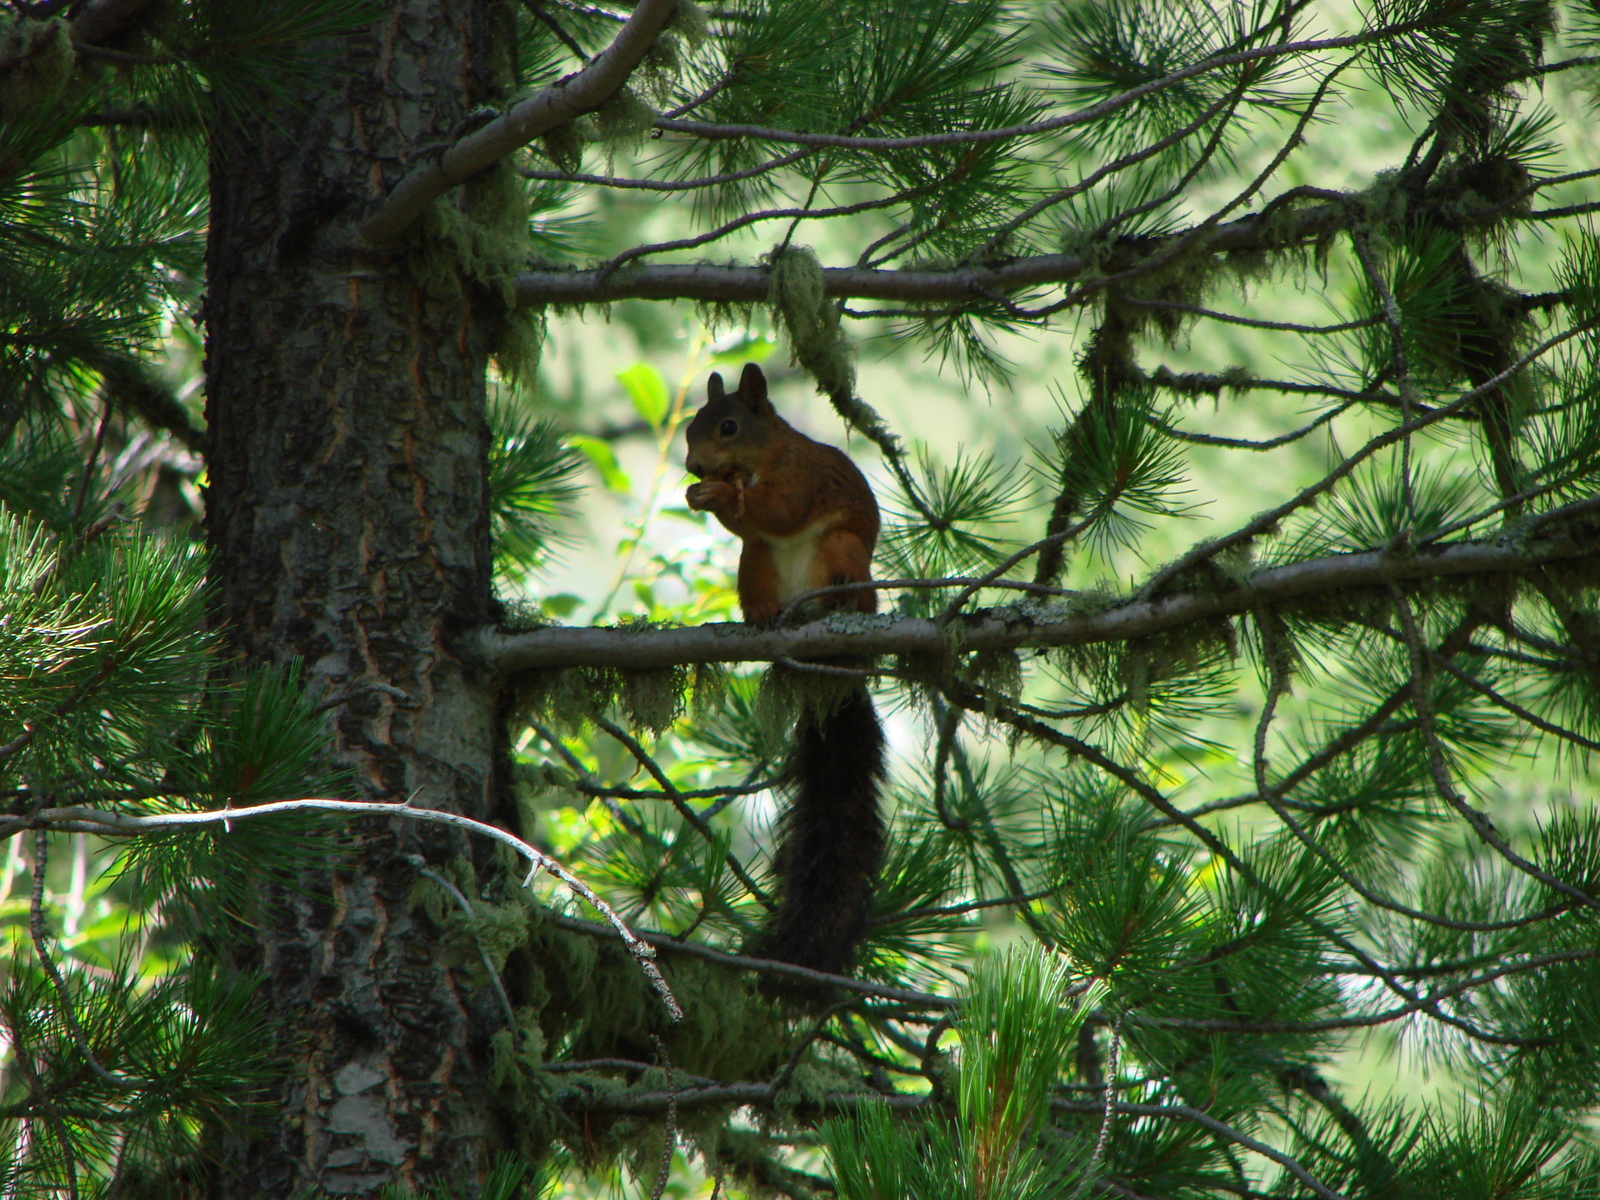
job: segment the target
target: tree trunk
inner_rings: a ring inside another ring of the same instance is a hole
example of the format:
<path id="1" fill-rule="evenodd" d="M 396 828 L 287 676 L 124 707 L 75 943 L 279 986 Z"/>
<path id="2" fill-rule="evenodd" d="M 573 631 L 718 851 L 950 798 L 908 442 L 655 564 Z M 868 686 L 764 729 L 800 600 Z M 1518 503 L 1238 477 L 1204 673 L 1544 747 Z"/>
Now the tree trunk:
<path id="1" fill-rule="evenodd" d="M 264 97 L 259 112 L 219 114 L 214 130 L 206 318 L 209 445 L 207 520 L 221 615 L 245 660 L 280 663 L 299 657 L 312 694 L 327 701 L 336 757 L 350 770 L 352 797 L 428 805 L 488 820 L 497 816 L 494 698 L 487 683 L 450 651 L 452 632 L 491 615 L 484 379 L 499 303 L 464 284 L 455 298 L 419 284 L 405 254 L 353 251 L 347 232 L 369 204 L 478 105 L 496 99 L 494 56 L 505 54 L 504 13 L 492 0 L 394 0 L 380 21 L 330 45 L 331 57 L 303 92 L 282 100 Z M 264 897 L 250 964 L 266 977 L 261 993 L 286 1073 L 260 1128 L 227 1153 L 215 1195 L 371 1194 L 387 1182 L 445 1178 L 470 1193 L 484 1165 L 494 1110 L 487 1077 L 487 1038 L 504 1018 L 444 962 L 438 931 L 411 902 L 419 860 L 440 863 L 475 848 L 410 822 L 379 820 L 356 829 L 356 853 L 335 872 L 309 876 L 304 893 Z"/>

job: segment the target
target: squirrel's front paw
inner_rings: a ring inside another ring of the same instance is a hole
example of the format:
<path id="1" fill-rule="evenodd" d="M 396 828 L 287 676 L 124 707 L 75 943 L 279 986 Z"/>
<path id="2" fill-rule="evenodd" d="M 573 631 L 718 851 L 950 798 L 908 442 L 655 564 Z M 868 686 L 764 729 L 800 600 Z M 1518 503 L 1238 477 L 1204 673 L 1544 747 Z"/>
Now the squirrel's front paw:
<path id="1" fill-rule="evenodd" d="M 725 506 L 730 502 L 736 500 L 738 492 L 734 485 L 724 480 L 708 479 L 696 483 L 687 488 L 686 499 L 689 509 L 697 511 L 713 511 Z"/>

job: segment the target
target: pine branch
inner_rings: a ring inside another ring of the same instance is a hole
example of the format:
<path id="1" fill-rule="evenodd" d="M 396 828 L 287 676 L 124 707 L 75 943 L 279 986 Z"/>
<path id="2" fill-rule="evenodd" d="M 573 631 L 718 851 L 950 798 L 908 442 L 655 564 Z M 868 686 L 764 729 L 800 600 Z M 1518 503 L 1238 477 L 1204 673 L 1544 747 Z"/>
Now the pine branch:
<path id="1" fill-rule="evenodd" d="M 1452 416 L 1513 378 L 1551 349 L 1600 324 L 1600 318 L 1593 318 L 1541 342 L 1504 370 L 1462 394 L 1455 400 L 1399 425 L 1371 439 L 1357 451 L 1346 457 L 1321 479 L 1282 504 L 1259 515 L 1250 522 L 1229 534 L 1195 547 L 1154 574 L 1140 589 L 1140 598 L 1152 596 L 1165 583 L 1226 549 L 1243 544 L 1274 527 L 1285 517 L 1311 503 L 1353 472 L 1358 465 L 1380 450 L 1447 416 Z"/>
<path id="2" fill-rule="evenodd" d="M 1529 725 L 1588 750 L 1600 751 L 1600 742 L 1583 736 L 1546 720 L 1496 691 L 1436 652 L 1430 652 L 1431 661 L 1445 670 L 1471 689 L 1484 696 L 1497 706 L 1514 715 Z"/>
<path id="3" fill-rule="evenodd" d="M 1255 749 L 1256 799 L 1267 805 L 1297 840 L 1358 896 L 1375 907 L 1417 921 L 1460 932 L 1502 932 L 1541 922 L 1570 908 L 1571 904 L 1558 904 L 1534 913 L 1499 921 L 1475 921 L 1461 920 L 1425 911 L 1392 899 L 1367 886 L 1297 820 L 1268 781 L 1267 736 L 1279 701 L 1289 688 L 1289 670 L 1281 659 L 1269 656 L 1269 683 L 1265 704 L 1256 728 Z M 1481 686 L 1435 652 L 1434 659 L 1475 686 Z"/>
<path id="4" fill-rule="evenodd" d="M 668 192 L 698 190 L 757 177 L 793 163 L 811 154 L 811 150 L 803 148 L 747 169 L 682 180 L 662 180 L 627 178 L 535 169 L 521 169 L 518 173 L 521 177 L 535 181 L 561 182 L 611 188 L 621 190 L 646 190 Z"/>
<path id="5" fill-rule="evenodd" d="M 515 1012 L 498 970 L 477 931 L 469 928 L 488 979 L 501 1006 L 508 1030 L 517 1031 Z M 427 867 L 426 862 L 420 855 L 408 855 L 407 859 L 422 877 L 430 880 L 449 894 L 457 906 L 470 922 L 477 920 L 477 914 L 470 901 L 460 889 L 450 880 Z"/>
<path id="6" fill-rule="evenodd" d="M 1444 803 L 1463 817 L 1480 840 L 1511 865 L 1531 878 L 1589 908 L 1600 909 L 1600 900 L 1544 870 L 1513 849 L 1486 814 L 1471 806 L 1455 787 L 1427 693 L 1431 661 L 1424 646 L 1408 600 L 1397 589 L 1393 594 L 1405 641 L 1412 659 L 1412 702 L 1418 717 L 1435 791 Z"/>
<path id="7" fill-rule="evenodd" d="M 727 1083 L 714 1086 L 669 1090 L 594 1092 L 573 1090 L 558 1097 L 558 1103 L 572 1111 L 599 1114 L 650 1114 L 666 1112 L 669 1106 L 696 1108 L 715 1106 L 773 1105 L 780 1090 L 772 1083 Z M 1169 1117 L 1192 1122 L 1283 1167 L 1324 1200 L 1348 1200 L 1313 1177 L 1296 1159 L 1189 1105 L 1145 1105 L 1118 1101 L 1112 1107 L 1117 1114 L 1147 1117 Z M 849 1112 L 864 1104 L 883 1105 L 898 1113 L 914 1112 L 931 1107 L 927 1095 L 848 1092 L 828 1092 L 819 1097 L 797 1100 L 795 1108 L 802 1111 Z M 1100 1101 L 1075 1101 L 1055 1097 L 1051 1106 L 1062 1110 L 1101 1113 L 1104 1107 Z"/>
<path id="8" fill-rule="evenodd" d="M 1327 557 L 1259 571 L 1242 583 L 1214 591 L 1175 592 L 1155 599 L 1132 600 L 1086 614 L 1063 605 L 1058 614 L 1037 604 L 1019 608 L 982 610 L 959 617 L 959 646 L 965 651 L 1123 641 L 1309 596 L 1325 599 L 1353 589 L 1424 580 L 1521 575 L 1556 562 L 1593 559 L 1600 546 L 1586 533 L 1530 542 L 1464 542 L 1407 555 L 1376 551 Z M 753 627 L 729 623 L 640 631 L 618 628 L 544 628 L 518 632 L 485 626 L 463 637 L 463 649 L 500 673 L 587 665 L 639 670 L 694 663 L 808 661 L 845 655 L 940 654 L 949 651 L 949 635 L 934 619 L 836 616 L 791 629 Z"/>
<path id="9" fill-rule="evenodd" d="M 1076 111 L 1040 121 L 983 130 L 967 130 L 901 137 L 881 137 L 809 133 L 763 126 L 710 123 L 657 118 L 654 128 L 707 140 L 747 139 L 797 145 L 874 152 L 975 145 L 1029 138 L 1097 121 L 1146 96 L 1168 90 L 1185 81 L 1227 67 L 1284 57 L 1370 45 L 1444 23 L 1449 17 L 1445 12 L 1435 12 L 1416 20 L 1384 26 L 1351 36 L 1280 43 L 1211 57 Z"/>
<path id="10" fill-rule="evenodd" d="M 602 106 L 618 92 L 674 14 L 677 0 L 640 0 L 610 46 L 578 72 L 551 85 L 455 143 L 404 177 L 359 228 L 358 239 L 370 246 L 384 246 L 397 240 L 434 200 L 556 126 Z"/>
<path id="11" fill-rule="evenodd" d="M 1347 228 L 1352 216 L 1345 202 L 1315 205 L 1284 214 L 1272 211 L 1295 193 L 1275 199 L 1262 211 L 1212 226 L 1203 224 L 1165 235 L 1121 238 L 1106 255 L 1042 254 L 960 266 L 946 270 L 824 267 L 824 295 L 834 299 L 863 299 L 918 304 L 969 304 L 1076 280 L 1092 272 L 1097 286 L 1112 278 L 1123 279 L 1165 263 L 1175 250 L 1201 255 L 1286 249 L 1312 243 Z M 515 280 L 518 305 L 597 304 L 629 299 L 765 303 L 770 297 L 770 273 L 766 268 L 696 263 L 612 269 L 609 265 L 581 270 L 542 269 L 523 272 Z M 784 163 L 776 159 L 748 171 L 687 182 L 699 186 L 756 175 Z M 657 187 L 646 181 L 616 181 L 584 176 L 580 181 Z M 1306 327 L 1305 332 L 1330 332 L 1358 326 Z M 533 178 L 568 178 L 557 173 L 528 173 Z M 860 318 L 887 315 L 871 311 L 849 313 Z M 1420 204 L 1415 211 L 1420 218 L 1430 211 Z M 1027 311 L 1018 309 L 1017 319 L 1030 319 Z M 660 190 L 674 190 L 679 185 L 660 185 Z M 1147 307 L 1175 307 L 1154 302 Z M 1555 294 L 1547 302 L 1562 302 Z"/>
<path id="12" fill-rule="evenodd" d="M 49 840 L 48 829 L 38 828 L 35 832 L 35 848 L 29 925 L 30 935 L 39 964 L 49 979 L 56 994 L 62 1019 L 70 1038 L 92 1073 L 103 1082 L 121 1091 L 130 1091 L 146 1086 L 144 1082 L 106 1068 L 95 1056 L 77 1016 L 74 1000 L 63 976 L 51 957 L 45 938 L 43 905 Z"/>
<path id="13" fill-rule="evenodd" d="M 674 1094 L 665 1090 L 593 1092 L 577 1089 L 557 1094 L 556 1103 L 573 1112 L 616 1115 L 664 1113 L 674 1100 L 678 1108 L 701 1108 L 713 1106 L 743 1107 L 747 1105 L 774 1106 L 780 1090 L 771 1083 L 747 1082 L 680 1089 Z M 909 1093 L 886 1096 L 876 1091 L 863 1092 L 828 1092 L 819 1097 L 795 1098 L 794 1110 L 809 1112 L 850 1112 L 864 1104 L 886 1106 L 897 1112 L 913 1112 L 928 1106 L 927 1096 Z"/>
<path id="14" fill-rule="evenodd" d="M 941 688 L 949 699 L 972 712 L 980 712 L 1041 743 L 1061 749 L 1085 761 L 1144 800 L 1152 809 L 1186 830 L 1241 879 L 1262 892 L 1282 900 L 1280 890 L 1272 886 L 1215 832 L 1178 809 L 1172 800 L 1137 771 L 1115 760 L 1098 746 L 1019 713 L 996 696 L 981 696 L 958 682 Z M 1441 1011 L 1435 997 L 1419 996 L 1349 937 L 1342 934 L 1324 920 L 1300 910 L 1294 916 L 1305 927 L 1367 969 L 1404 1003 L 1482 1042 L 1499 1045 L 1520 1045 L 1522 1040 L 1491 1034 L 1470 1022 Z"/>

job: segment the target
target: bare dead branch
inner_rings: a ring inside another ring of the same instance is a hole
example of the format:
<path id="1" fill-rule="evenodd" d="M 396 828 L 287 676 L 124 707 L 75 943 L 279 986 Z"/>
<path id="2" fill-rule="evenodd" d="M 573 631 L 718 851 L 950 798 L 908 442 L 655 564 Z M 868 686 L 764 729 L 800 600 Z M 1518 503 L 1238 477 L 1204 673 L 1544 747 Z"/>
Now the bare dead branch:
<path id="1" fill-rule="evenodd" d="M 653 961 L 654 955 L 648 944 L 636 936 L 616 912 L 562 864 L 505 829 L 453 813 L 396 803 L 353 801 L 316 797 L 275 801 L 251 806 L 207 811 L 134 814 L 84 807 L 45 808 L 34 814 L 0 822 L 0 839 L 26 828 L 48 828 L 97 833 L 103 836 L 136 836 L 152 831 L 220 824 L 294 812 L 320 811 L 396 818 L 451 825 L 503 843 L 534 865 L 525 882 L 530 884 L 540 870 L 548 871 L 605 917 L 610 927 L 623 941 L 675 1020 L 682 1019 L 682 1010 Z"/>

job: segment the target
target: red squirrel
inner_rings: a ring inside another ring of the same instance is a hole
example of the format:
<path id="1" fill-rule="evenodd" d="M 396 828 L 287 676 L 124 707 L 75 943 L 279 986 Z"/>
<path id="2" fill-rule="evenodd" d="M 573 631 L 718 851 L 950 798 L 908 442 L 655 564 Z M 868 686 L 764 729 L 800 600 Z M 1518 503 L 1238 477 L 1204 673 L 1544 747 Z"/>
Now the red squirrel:
<path id="1" fill-rule="evenodd" d="M 727 394 L 719 373 L 710 375 L 707 401 L 688 426 L 686 468 L 700 480 L 686 491 L 689 508 L 712 513 L 742 541 L 737 590 L 746 624 L 771 625 L 788 602 L 812 588 L 870 580 L 870 561 L 880 525 L 878 507 L 866 479 L 845 453 L 802 435 L 775 413 L 762 371 L 753 363 L 744 366 L 737 392 Z M 777 906 L 765 928 L 744 948 L 746 953 L 832 973 L 847 971 L 870 914 L 873 882 L 882 858 L 885 834 L 877 797 L 885 769 L 885 739 L 869 693 L 863 684 L 831 711 L 801 715 L 789 769 L 796 793 L 782 820 L 780 843 L 773 862 L 780 887 Z M 824 606 L 872 613 L 878 608 L 874 590 L 862 589 L 819 599 Z"/>

